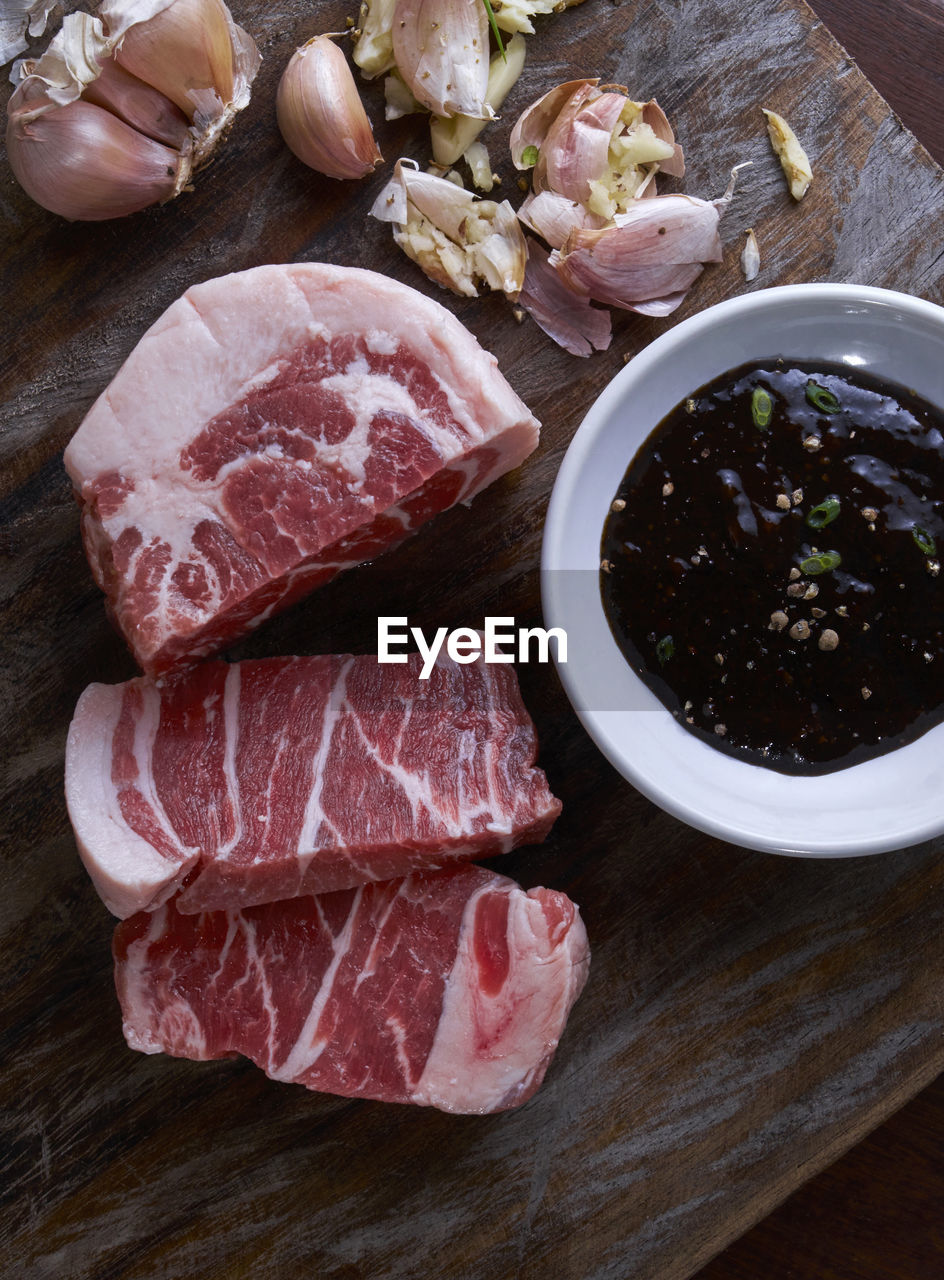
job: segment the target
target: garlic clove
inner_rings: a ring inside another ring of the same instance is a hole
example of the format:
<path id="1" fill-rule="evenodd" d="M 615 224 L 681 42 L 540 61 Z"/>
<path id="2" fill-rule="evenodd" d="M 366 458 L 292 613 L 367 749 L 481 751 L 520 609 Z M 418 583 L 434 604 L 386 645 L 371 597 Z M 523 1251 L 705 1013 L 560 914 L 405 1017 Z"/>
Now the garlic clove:
<path id="1" fill-rule="evenodd" d="M 555 192 L 543 191 L 538 193 L 530 193 L 519 208 L 518 215 L 523 223 L 538 234 L 553 248 L 561 248 L 572 229 L 601 229 L 607 221 L 583 206 Z"/>
<path id="2" fill-rule="evenodd" d="M 658 308 L 655 314 L 666 314 L 678 305 L 707 262 L 721 261 L 723 252 L 718 228 L 721 204 L 681 195 L 667 195 L 645 200 L 601 230 L 573 230 L 562 248 L 551 255 L 550 262 L 567 288 L 600 302 L 631 310 Z"/>
<path id="3" fill-rule="evenodd" d="M 450 117 L 456 114 L 488 119 L 492 114 L 486 103 L 489 67 L 488 16 L 482 0 L 397 0 L 392 27 L 393 48 L 397 69 L 417 101 L 438 116 Z"/>
<path id="4" fill-rule="evenodd" d="M 482 284 L 516 298 L 524 280 L 527 252 L 521 227 L 510 203 L 483 200 L 448 179 L 420 171 L 398 160 L 393 177 L 377 199 L 370 213 L 378 219 L 394 223 L 394 240 L 433 281 L 463 296 L 478 296 Z"/>
<path id="5" fill-rule="evenodd" d="M 354 46 L 353 59 L 367 79 L 372 79 L 392 69 L 395 65 L 392 30 L 396 0 L 362 0 L 358 25 L 360 33 Z"/>
<path id="6" fill-rule="evenodd" d="M 782 116 L 771 110 L 762 109 L 767 121 L 767 131 L 774 151 L 780 162 L 792 196 L 797 202 L 804 196 L 812 181 L 813 175 L 809 159 L 791 127 Z"/>
<path id="7" fill-rule="evenodd" d="M 103 0 L 99 12 L 119 63 L 138 78 L 157 89 L 179 107 L 195 127 L 195 159 L 199 161 L 211 151 L 235 114 L 249 103 L 250 87 L 262 59 L 252 38 L 234 22 L 223 0 Z"/>
<path id="8" fill-rule="evenodd" d="M 680 177 L 684 172 L 684 159 L 665 114 L 654 100 L 645 103 L 632 100 L 620 85 L 600 89 L 596 80 L 587 79 L 559 85 L 527 108 L 515 125 L 511 137 L 512 158 L 518 168 L 533 167 L 531 196 L 520 213 L 523 219 L 555 248 L 561 248 L 570 229 L 599 229 L 642 199 L 656 196 L 655 175 L 661 169 Z"/>
<path id="9" fill-rule="evenodd" d="M 609 347 L 612 336 L 612 323 L 609 311 L 592 306 L 588 297 L 576 295 L 566 286 L 557 272 L 549 265 L 547 251 L 533 240 L 528 242 L 527 265 L 524 283 L 518 301 L 545 333 L 564 349 L 576 356 L 587 357 L 595 350 L 604 350 Z"/>
<path id="10" fill-rule="evenodd" d="M 757 278 L 760 270 L 760 255 L 758 242 L 753 228 L 747 230 L 745 244 L 742 251 L 740 261 L 745 280 L 749 282 Z"/>
<path id="11" fill-rule="evenodd" d="M 417 102 L 397 71 L 393 70 L 384 79 L 385 117 L 386 121 L 392 121 L 407 115 L 423 112 L 427 109 Z"/>
<path id="12" fill-rule="evenodd" d="M 504 0 L 498 5 L 494 5 L 496 22 L 500 29 L 509 33 L 533 34 L 535 29 L 531 21 L 531 17 L 548 15 L 579 4 L 584 0 Z"/>
<path id="13" fill-rule="evenodd" d="M 458 113 L 447 119 L 435 116 L 431 120 L 430 129 L 434 162 L 442 166 L 452 165 L 463 155 L 489 121 L 480 117 L 472 117 Z M 490 59 L 485 101 L 488 108 L 497 112 L 524 68 L 526 42 L 522 36 L 516 35 L 506 44 L 504 59 L 498 51 Z"/>
<path id="14" fill-rule="evenodd" d="M 295 52 L 283 73 L 277 92 L 276 106 L 279 128 L 287 144 L 296 156 L 311 168 L 336 179 L 359 179 L 371 172 L 382 157 L 376 143 L 353 77 L 344 54 L 328 35 L 316 36 Z"/>
<path id="15" fill-rule="evenodd" d="M 122 67 L 111 57 L 102 62 L 100 75 L 84 89 L 82 96 L 84 100 L 106 109 L 146 136 L 181 151 L 190 146 L 190 128 L 187 118 L 180 109 L 158 90 L 140 80 Z"/>
<path id="16" fill-rule="evenodd" d="M 80 100 L 28 118 L 29 113 L 18 114 L 11 98 L 12 111 L 7 130 L 7 151 L 15 177 L 35 202 L 67 219 L 95 221 L 124 216 L 174 196 L 189 175 L 189 161 L 177 152 L 145 136 L 99 106 Z"/>

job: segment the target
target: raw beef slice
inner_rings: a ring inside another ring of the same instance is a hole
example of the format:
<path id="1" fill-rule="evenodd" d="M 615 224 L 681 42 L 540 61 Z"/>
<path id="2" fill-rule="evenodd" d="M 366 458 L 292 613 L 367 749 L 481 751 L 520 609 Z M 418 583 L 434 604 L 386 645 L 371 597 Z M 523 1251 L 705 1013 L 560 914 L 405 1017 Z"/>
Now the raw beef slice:
<path id="1" fill-rule="evenodd" d="M 564 894 L 537 887 L 526 893 L 510 880 L 480 867 L 468 866 L 318 897 L 309 896 L 241 910 L 183 916 L 173 902 L 120 923 L 114 935 L 115 973 L 126 1041 L 133 1049 L 201 1060 L 246 1055 L 274 1079 L 346 1096 L 430 1105 L 450 1112 L 485 1113 L 520 1105 L 538 1088 L 589 970 L 587 936 L 577 908 Z"/>
<path id="2" fill-rule="evenodd" d="M 538 741 L 511 666 L 475 662 L 460 665 L 442 654 L 427 680 L 421 680 L 418 654 L 403 665 L 382 664 L 368 655 L 280 658 L 229 664 L 215 660 L 158 681 L 144 676 L 116 686 L 93 684 L 81 696 L 69 733 L 66 756 L 66 795 L 80 853 L 105 904 L 119 917 L 158 906 L 184 884 L 178 907 L 183 913 L 248 905 L 308 893 L 330 892 L 543 840 L 561 809 L 541 770 L 534 767 Z"/>
<path id="3" fill-rule="evenodd" d="M 538 423 L 499 373 L 496 362 L 449 312 L 423 295 L 378 273 L 314 263 L 261 267 L 209 281 L 189 289 L 146 333 L 82 423 L 65 452 L 65 463 L 82 505 L 82 534 L 93 573 L 141 668 L 153 674 L 215 651 L 331 577 L 392 547 L 433 515 L 472 496 L 526 458 L 538 443 Z"/>

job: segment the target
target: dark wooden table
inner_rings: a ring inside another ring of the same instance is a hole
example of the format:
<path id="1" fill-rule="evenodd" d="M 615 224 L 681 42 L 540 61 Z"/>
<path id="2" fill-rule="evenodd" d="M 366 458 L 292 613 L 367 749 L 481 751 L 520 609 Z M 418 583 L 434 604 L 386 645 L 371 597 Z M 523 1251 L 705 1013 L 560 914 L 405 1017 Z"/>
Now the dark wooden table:
<path id="1" fill-rule="evenodd" d="M 779 1280 L 788 1278 L 830 1280 L 937 1280 L 944 1267 L 944 1075 L 832 1166 L 797 1190 L 785 1203 L 700 1271 L 696 1280 Z M 902 0 L 892 7 L 872 0 L 814 0 L 814 9 L 909 128 L 940 164 L 944 159 L 944 0 Z"/>
<path id="2" fill-rule="evenodd" d="M 246 1062 L 199 1064 L 133 1054 L 123 1044 L 110 977 L 110 921 L 78 864 L 61 794 L 63 742 L 75 699 L 88 681 L 126 679 L 134 667 L 107 623 L 78 543 L 76 510 L 61 465 L 61 448 L 143 331 L 190 282 L 261 262 L 317 258 L 372 267 L 435 293 L 366 213 L 383 179 L 334 185 L 301 168 L 281 145 L 271 111 L 279 71 L 295 45 L 320 30 L 339 30 L 352 6 L 337 0 L 233 0 L 237 18 L 260 38 L 265 59 L 251 102 L 218 158 L 179 203 L 105 226 L 67 225 L 35 208 L 0 169 L 5 294 L 0 447 L 0 817 L 3 845 L 0 873 L 0 1274 L 35 1280 L 284 1277 L 357 1280 L 426 1275 L 456 1280 L 683 1280 L 912 1098 L 944 1069 L 944 840 L 875 858 L 836 862 L 771 858 L 705 838 L 658 811 L 611 771 L 582 732 L 551 672 L 522 668 L 523 693 L 539 727 L 544 765 L 565 810 L 548 843 L 502 861 L 509 875 L 569 891 L 588 920 L 594 969 L 545 1086 L 521 1111 L 482 1120 L 343 1101 L 272 1084 Z M 800 0 L 592 0 L 546 22 L 489 146 L 507 192 L 517 192 L 504 143 L 516 112 L 556 81 L 590 73 L 660 99 L 687 148 L 686 191 L 717 196 L 733 162 L 755 161 L 722 223 L 726 261 L 707 271 L 678 314 L 664 321 L 619 317 L 612 349 L 584 362 L 565 355 L 496 299 L 444 299 L 489 349 L 545 426 L 540 452 L 465 510 L 449 512 L 396 552 L 337 581 L 260 632 L 233 655 L 370 649 L 378 613 L 408 613 L 421 626 L 476 624 L 484 613 L 514 614 L 523 626 L 540 619 L 537 569 L 543 514 L 559 461 L 586 407 L 628 356 L 681 317 L 746 288 L 803 280 L 857 280 L 944 300 L 939 231 L 944 215 L 944 177 Z M 759 100 L 789 116 L 812 153 L 818 179 L 801 207 L 793 206 L 763 133 Z M 378 129 L 385 156 L 427 155 L 423 128 L 408 120 Z M 761 235 L 763 274 L 747 287 L 736 260 L 749 225 Z M 889 58 L 896 14 L 865 1 Z"/>

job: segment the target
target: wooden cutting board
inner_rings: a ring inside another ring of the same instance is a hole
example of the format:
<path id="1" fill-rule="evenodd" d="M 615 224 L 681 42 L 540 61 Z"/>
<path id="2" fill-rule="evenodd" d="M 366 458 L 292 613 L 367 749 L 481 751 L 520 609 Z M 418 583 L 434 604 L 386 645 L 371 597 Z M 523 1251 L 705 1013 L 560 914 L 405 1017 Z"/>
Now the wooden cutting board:
<path id="1" fill-rule="evenodd" d="M 62 751 L 72 707 L 87 682 L 128 678 L 134 665 L 109 627 L 78 542 L 77 513 L 59 457 L 67 439 L 144 330 L 191 282 L 265 262 L 316 259 L 377 268 L 446 301 L 491 351 L 545 426 L 540 452 L 466 509 L 448 512 L 398 551 L 339 580 L 263 630 L 233 656 L 372 649 L 378 613 L 406 613 L 421 626 L 477 624 L 485 613 L 514 614 L 521 625 L 539 622 L 537 562 L 544 509 L 562 454 L 589 403 L 629 356 L 679 318 L 743 290 L 793 281 L 848 280 L 898 288 L 941 302 L 944 178 L 800 0 L 595 0 L 539 24 L 525 72 L 487 141 L 506 194 L 519 196 L 505 146 L 509 121 L 553 83 L 589 73 L 660 100 L 687 152 L 686 192 L 718 196 L 734 163 L 753 160 L 722 223 L 727 260 L 706 272 L 679 313 L 663 322 L 620 316 L 611 351 L 583 361 L 564 354 L 495 298 L 461 301 L 436 292 L 366 213 L 388 170 L 360 185 L 328 182 L 300 166 L 282 146 L 273 120 L 274 87 L 293 47 L 318 31 L 339 30 L 354 4 L 245 1 L 233 12 L 258 39 L 265 59 L 250 106 L 191 195 L 123 222 L 70 226 L 31 205 L 2 167 L 5 402 L 0 449 L 3 654 L 0 677 L 2 803 L 0 1169 L 2 1273 L 27 1278 L 309 1277 L 332 1280 L 425 1276 L 462 1280 L 681 1280 L 944 1068 L 944 841 L 879 857 L 832 862 L 788 860 L 737 849 L 692 831 L 655 808 L 612 771 L 582 732 L 550 668 L 521 668 L 523 691 L 541 732 L 542 760 L 565 811 L 549 841 L 494 864 L 522 882 L 563 888 L 581 905 L 593 946 L 592 973 L 543 1090 L 520 1111 L 483 1119 L 327 1098 L 270 1082 L 247 1062 L 199 1064 L 134 1054 L 124 1046 L 110 972 L 110 920 L 78 863 L 62 799 Z M 817 178 L 802 206 L 792 204 L 763 132 L 760 104 L 782 110 L 808 146 Z M 424 125 L 412 119 L 377 127 L 384 156 L 428 156 Z M 745 285 L 736 262 L 746 227 L 757 228 L 764 265 L 755 286 Z M 380 119 L 380 87 L 365 91 L 372 118 Z"/>

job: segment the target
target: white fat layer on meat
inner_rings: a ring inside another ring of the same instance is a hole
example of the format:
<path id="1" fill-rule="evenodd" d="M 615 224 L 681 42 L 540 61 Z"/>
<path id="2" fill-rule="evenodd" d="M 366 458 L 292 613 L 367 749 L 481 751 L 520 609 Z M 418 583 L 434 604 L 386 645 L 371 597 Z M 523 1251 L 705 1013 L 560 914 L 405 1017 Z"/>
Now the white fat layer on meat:
<path id="1" fill-rule="evenodd" d="M 318 848 L 324 845 L 324 836 L 318 833 L 326 830 L 332 833 L 338 845 L 342 843 L 340 834 L 326 816 L 321 805 L 321 798 L 325 777 L 325 765 L 338 719 L 339 711 L 345 700 L 347 676 L 353 664 L 353 658 L 349 658 L 338 673 L 324 706 L 320 738 L 311 764 L 311 786 L 301 827 L 297 849 L 301 882 Z"/>
<path id="2" fill-rule="evenodd" d="M 66 800 L 80 856 L 102 900 L 112 913 L 123 918 L 166 901 L 197 860 L 198 850 L 181 845 L 152 789 L 151 750 L 156 724 L 153 705 L 149 725 L 143 729 L 136 723 L 134 754 L 139 771 L 138 788 L 151 804 L 180 855 L 176 860 L 166 857 L 128 826 L 121 811 L 117 787 L 112 779 L 113 739 L 121 714 L 124 686 L 90 685 L 81 696 L 70 726 L 66 754 Z"/>
<path id="3" fill-rule="evenodd" d="M 217 860 L 225 861 L 243 837 L 242 807 L 240 803 L 240 783 L 236 766 L 236 750 L 238 745 L 241 674 L 241 666 L 237 663 L 231 663 L 228 668 L 223 691 L 223 722 L 224 744 L 222 769 L 234 824 L 233 836 L 227 841 L 221 843 L 215 854 Z"/>
<path id="4" fill-rule="evenodd" d="M 474 925 L 477 903 L 483 895 L 496 892 L 495 886 L 485 886 L 470 897 L 464 910 L 456 958 L 446 983 L 441 1014 L 433 1044 L 412 1101 L 454 1112 L 486 1113 L 520 1098 L 539 1084 L 564 1028 L 569 1010 L 585 982 L 589 961 L 586 933 L 578 913 L 564 936 L 552 938 L 540 898 L 547 890 L 524 891 L 513 885 L 503 891 L 509 894 L 507 941 L 510 964 L 506 981 L 494 997 L 485 994 L 479 980 L 474 944 Z"/>
<path id="5" fill-rule="evenodd" d="M 333 937 L 331 959 L 310 1007 L 297 1039 L 280 1067 L 273 1062 L 268 1072 L 272 1079 L 290 1082 L 297 1081 L 312 1068 L 331 1041 L 319 1035 L 320 1022 L 340 968 L 355 939 L 358 916 L 364 889 L 358 888 L 355 892 L 343 930 Z M 316 905 L 325 932 L 330 934 L 330 929 L 324 917 L 318 897 L 312 899 Z"/>
<path id="6" fill-rule="evenodd" d="M 417 409 L 405 388 L 385 375 L 366 375 L 364 359 L 325 380 L 357 407 L 357 423 L 345 442 L 320 448 L 320 460 L 333 469 L 342 465 L 350 475 L 350 491 L 360 498 L 368 449 L 367 426 L 378 406 L 408 414 L 425 431 L 448 465 L 466 473 L 459 501 L 466 501 L 493 479 L 519 464 L 537 444 L 538 424 L 499 373 L 496 362 L 449 312 L 431 300 L 375 272 L 304 263 L 258 268 L 196 285 L 166 311 L 144 336 L 85 419 L 65 452 L 66 467 L 81 496 L 91 499 L 99 476 L 116 471 L 133 487 L 118 510 L 102 521 L 105 545 L 133 527 L 143 540 L 122 578 L 130 583 L 143 550 L 163 545 L 171 556 L 158 588 L 158 600 L 134 640 L 145 659 L 169 639 L 198 629 L 217 616 L 223 597 L 220 581 L 193 545 L 193 532 L 202 520 L 222 523 L 241 542 L 239 527 L 223 509 L 220 490 L 228 474 L 247 459 L 230 462 L 212 481 L 200 482 L 180 465 L 181 454 L 213 419 L 271 381 L 298 349 L 320 335 L 360 333 L 371 351 L 390 355 L 402 345 L 428 365 L 461 430 L 445 429 Z M 173 570 L 188 563 L 201 567 L 209 588 L 200 606 L 187 601 L 172 585 Z M 460 456 L 484 442 L 494 444 L 497 459 L 487 474 L 476 480 L 476 466 Z M 391 514 L 407 529 L 410 521 L 397 507 Z M 192 650 L 195 657 L 215 644 L 212 639 Z M 304 475 L 314 464 L 291 462 Z M 276 599 L 267 606 L 265 617 L 280 606 Z"/>

